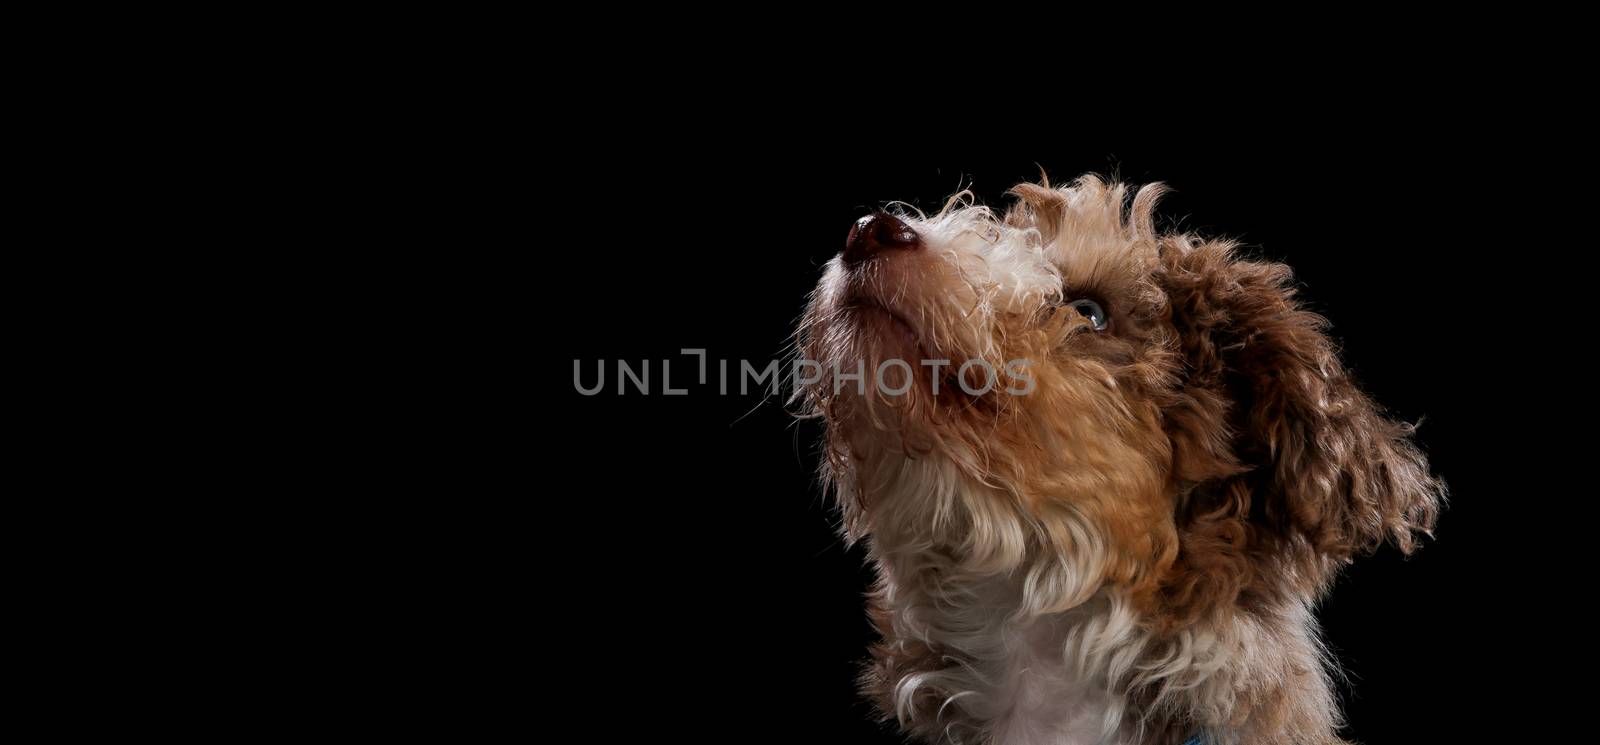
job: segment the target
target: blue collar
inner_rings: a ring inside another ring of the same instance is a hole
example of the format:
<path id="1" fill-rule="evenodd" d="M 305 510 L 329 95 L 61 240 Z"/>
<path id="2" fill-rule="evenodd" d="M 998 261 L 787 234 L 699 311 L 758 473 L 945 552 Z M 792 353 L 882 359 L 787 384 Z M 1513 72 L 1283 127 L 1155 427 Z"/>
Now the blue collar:
<path id="1" fill-rule="evenodd" d="M 1197 733 L 1182 743 L 1182 745 L 1207 745 L 1206 740 L 1201 734 Z"/>

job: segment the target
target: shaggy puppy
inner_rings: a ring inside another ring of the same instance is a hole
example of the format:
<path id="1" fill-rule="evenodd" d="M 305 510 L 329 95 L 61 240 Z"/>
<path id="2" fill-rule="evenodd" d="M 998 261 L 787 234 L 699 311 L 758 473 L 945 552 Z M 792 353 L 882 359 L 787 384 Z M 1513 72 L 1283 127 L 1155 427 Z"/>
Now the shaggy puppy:
<path id="1" fill-rule="evenodd" d="M 802 381 L 798 395 L 827 422 L 825 477 L 838 498 L 848 539 L 863 540 L 879 575 L 869 612 L 882 636 L 863 679 L 865 692 L 909 733 L 940 743 L 1338 744 L 1339 716 L 1312 608 L 1342 564 L 1388 540 L 1408 553 L 1433 524 L 1445 490 L 1409 439 L 1411 426 L 1386 419 L 1342 369 L 1319 317 L 1297 306 L 1286 266 L 1240 259 L 1229 242 L 1155 233 L 1151 216 L 1161 187 L 1145 186 L 1128 202 L 1126 188 L 1086 176 L 1065 189 L 1024 183 L 1003 220 L 959 194 L 937 216 L 874 214 L 855 224 L 843 253 L 828 264 L 799 330 L 801 355 L 829 373 Z"/>

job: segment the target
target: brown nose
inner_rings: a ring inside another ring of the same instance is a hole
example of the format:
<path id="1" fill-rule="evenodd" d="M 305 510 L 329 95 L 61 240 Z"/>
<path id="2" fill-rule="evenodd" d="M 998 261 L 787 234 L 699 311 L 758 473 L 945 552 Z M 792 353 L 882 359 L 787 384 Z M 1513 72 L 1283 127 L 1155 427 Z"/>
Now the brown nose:
<path id="1" fill-rule="evenodd" d="M 846 242 L 843 258 L 846 264 L 854 265 L 859 264 L 889 249 L 912 250 L 922 247 L 921 239 L 910 226 L 893 216 L 883 213 L 874 213 L 860 219 L 853 225 Z"/>

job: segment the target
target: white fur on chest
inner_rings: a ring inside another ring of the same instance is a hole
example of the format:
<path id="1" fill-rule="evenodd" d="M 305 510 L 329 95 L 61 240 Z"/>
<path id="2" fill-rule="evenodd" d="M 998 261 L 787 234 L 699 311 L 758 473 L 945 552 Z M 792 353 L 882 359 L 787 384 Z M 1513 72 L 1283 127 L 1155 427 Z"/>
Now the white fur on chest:
<path id="1" fill-rule="evenodd" d="M 941 668 L 908 675 L 896 684 L 902 718 L 909 714 L 910 703 L 925 686 L 938 691 L 943 702 L 936 714 L 940 722 L 956 721 L 978 725 L 977 732 L 960 726 L 946 730 L 946 739 L 952 743 L 996 745 L 1120 745 L 1121 723 L 1127 708 L 1097 672 L 1106 668 L 1105 652 L 1091 647 L 1122 640 L 1128 629 L 1115 622 L 1119 616 L 1108 603 L 1097 601 L 1073 612 L 1026 620 L 1015 617 L 1015 586 L 1000 580 L 989 586 L 965 588 L 934 601 L 900 608 L 895 620 L 898 635 L 926 642 L 946 653 Z"/>
<path id="2" fill-rule="evenodd" d="M 882 478 L 893 487 L 881 491 L 872 551 L 884 582 L 879 600 L 891 615 L 890 645 L 926 645 L 942 655 L 932 668 L 905 671 L 892 684 L 897 717 L 943 733 L 944 741 L 966 745 L 1123 745 L 1127 707 L 1111 681 L 1128 672 L 1139 651 L 1139 633 L 1131 610 L 1115 593 L 1097 585 L 1101 542 L 1091 529 L 1082 529 L 1068 555 L 1030 556 L 1033 541 L 1024 524 L 981 512 L 1001 509 L 1003 496 L 960 494 L 962 483 L 949 460 L 902 461 Z M 986 533 L 989 553 L 974 553 L 968 540 L 975 533 Z M 1072 608 L 1064 612 L 1039 612 L 1041 595 Z M 936 692 L 936 710 L 915 703 Z"/>
<path id="3" fill-rule="evenodd" d="M 996 722 L 992 742 L 996 745 L 1090 745 L 1112 742 L 1104 733 L 1116 730 L 1122 707 L 1115 705 L 1113 698 L 1103 687 L 1082 679 L 1068 669 L 1063 659 L 1063 644 L 1058 630 L 1039 625 L 1018 632 L 1015 646 L 999 664 L 1002 671 L 995 695 L 1009 705 Z"/>

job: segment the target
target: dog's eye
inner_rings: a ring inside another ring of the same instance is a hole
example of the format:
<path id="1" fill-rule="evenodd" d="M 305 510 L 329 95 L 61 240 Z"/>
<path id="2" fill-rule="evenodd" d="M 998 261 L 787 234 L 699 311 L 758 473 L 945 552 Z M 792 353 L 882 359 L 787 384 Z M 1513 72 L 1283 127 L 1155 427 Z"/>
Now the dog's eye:
<path id="1" fill-rule="evenodd" d="M 1066 305 L 1071 308 L 1089 320 L 1096 331 L 1104 331 L 1109 323 L 1109 318 L 1101 306 L 1093 300 L 1085 298 L 1072 301 Z"/>

